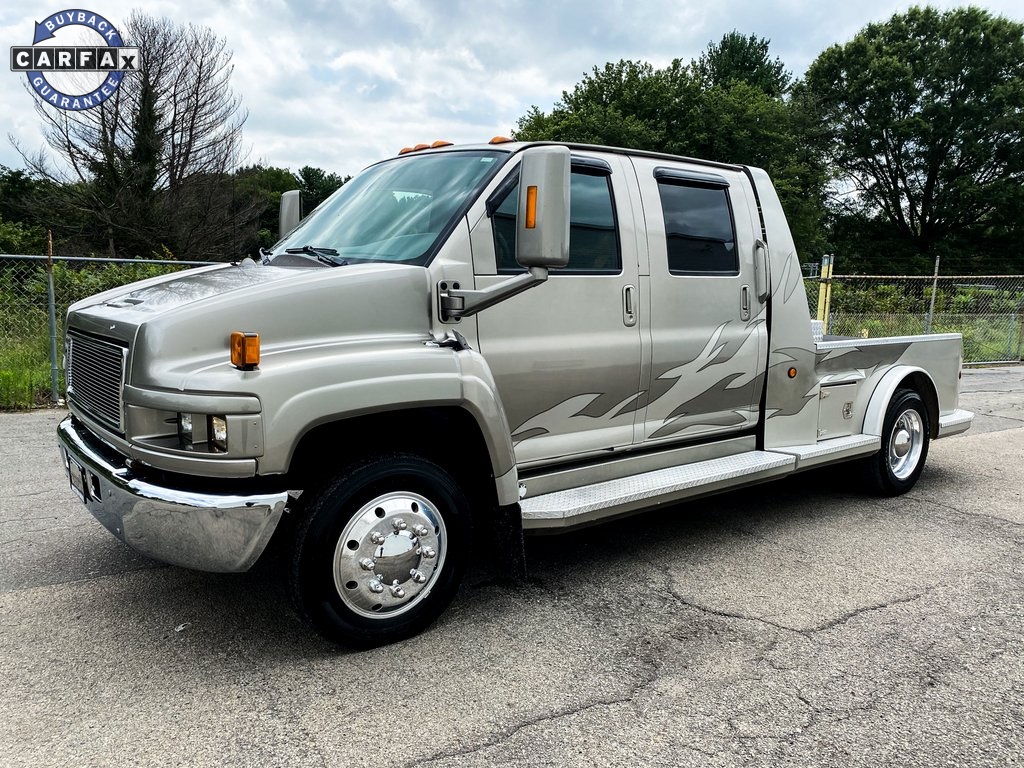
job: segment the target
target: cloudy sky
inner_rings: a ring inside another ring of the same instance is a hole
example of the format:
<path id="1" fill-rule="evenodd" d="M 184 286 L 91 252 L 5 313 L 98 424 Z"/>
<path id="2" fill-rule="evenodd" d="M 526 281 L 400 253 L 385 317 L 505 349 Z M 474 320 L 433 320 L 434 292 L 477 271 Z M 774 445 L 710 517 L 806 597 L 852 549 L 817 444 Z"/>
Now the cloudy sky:
<path id="1" fill-rule="evenodd" d="M 592 2 L 545 0 L 448 0 L 295 0 L 146 0 L 146 12 L 211 27 L 234 52 L 235 72 L 232 83 L 250 114 L 244 130 L 247 161 L 296 168 L 309 164 L 346 175 L 407 145 L 441 138 L 459 143 L 486 140 L 497 134 L 507 134 L 532 104 L 546 110 L 595 65 L 625 58 L 647 60 L 660 67 L 677 57 L 689 60 L 731 29 L 771 39 L 772 49 L 798 77 L 824 47 L 847 40 L 868 22 L 885 19 L 913 3 L 879 0 L 835 4 L 816 0 L 597 0 Z M 23 165 L 8 136 L 30 151 L 44 146 L 26 77 L 7 68 L 0 75 L 0 163 L 15 168 Z M 31 44 L 35 22 L 67 6 L 62 2 L 49 5 L 9 1 L 0 10 L 0 41 L 4 49 Z M 119 25 L 139 0 L 98 0 L 84 6 Z M 1020 0 L 989 0 L 980 5 L 995 13 L 1024 20 Z M 945 0 L 931 3 L 944 8 L 967 4 Z"/>

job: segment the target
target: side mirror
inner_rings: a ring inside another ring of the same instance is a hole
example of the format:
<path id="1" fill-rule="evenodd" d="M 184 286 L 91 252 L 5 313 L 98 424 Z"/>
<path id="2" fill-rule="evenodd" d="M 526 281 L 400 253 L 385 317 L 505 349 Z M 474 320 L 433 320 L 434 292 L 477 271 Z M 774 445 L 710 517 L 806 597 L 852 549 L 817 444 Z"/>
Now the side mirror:
<path id="1" fill-rule="evenodd" d="M 567 265 L 569 258 L 570 207 L 570 150 L 564 146 L 537 146 L 524 150 L 520 166 L 519 199 L 516 239 L 516 260 L 524 267 L 560 268 Z"/>
<path id="2" fill-rule="evenodd" d="M 278 239 L 282 238 L 294 229 L 299 223 L 301 219 L 300 204 L 300 190 L 291 190 L 281 194 L 279 210 L 279 228 Z"/>

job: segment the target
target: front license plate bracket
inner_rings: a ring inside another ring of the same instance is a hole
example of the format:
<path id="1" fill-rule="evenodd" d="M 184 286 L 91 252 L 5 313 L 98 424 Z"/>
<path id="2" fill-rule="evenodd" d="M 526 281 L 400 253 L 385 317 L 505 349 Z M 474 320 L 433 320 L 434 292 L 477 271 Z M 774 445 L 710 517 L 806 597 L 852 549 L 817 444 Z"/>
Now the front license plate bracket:
<path id="1" fill-rule="evenodd" d="M 70 486 L 83 502 L 87 501 L 88 493 L 88 488 L 85 469 L 68 454 L 68 462 L 67 466 Z"/>

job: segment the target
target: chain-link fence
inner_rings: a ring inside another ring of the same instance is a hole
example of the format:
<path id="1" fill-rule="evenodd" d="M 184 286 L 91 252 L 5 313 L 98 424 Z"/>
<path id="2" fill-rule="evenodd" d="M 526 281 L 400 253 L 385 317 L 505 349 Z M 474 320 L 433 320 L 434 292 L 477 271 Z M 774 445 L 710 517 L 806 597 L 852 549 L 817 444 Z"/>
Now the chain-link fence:
<path id="1" fill-rule="evenodd" d="M 854 276 L 834 275 L 829 283 L 821 283 L 817 277 L 805 280 L 812 317 L 818 316 L 827 298 L 827 335 L 865 337 L 897 336 L 952 332 L 963 334 L 964 363 L 1020 362 L 1024 353 L 1024 275 L 918 277 L 914 276 Z M 827 297 L 821 295 L 827 289 Z"/>
<path id="2" fill-rule="evenodd" d="M 46 257 L 0 255 L 0 409 L 25 408 L 53 402 L 63 394 L 63 377 L 59 367 L 62 355 L 63 323 L 67 308 L 71 303 L 99 292 L 148 277 L 159 275 L 204 263 L 151 260 L 123 260 L 75 257 L 54 257 L 51 263 Z"/>

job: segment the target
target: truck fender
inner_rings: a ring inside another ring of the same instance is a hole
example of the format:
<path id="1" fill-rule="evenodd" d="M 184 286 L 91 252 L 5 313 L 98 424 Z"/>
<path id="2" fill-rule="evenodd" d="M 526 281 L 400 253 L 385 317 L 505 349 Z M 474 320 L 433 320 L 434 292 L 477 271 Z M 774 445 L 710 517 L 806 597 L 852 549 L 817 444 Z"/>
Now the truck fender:
<path id="1" fill-rule="evenodd" d="M 367 415 L 430 407 L 457 407 L 467 412 L 477 425 L 486 447 L 499 506 L 518 504 L 518 480 L 514 452 L 507 420 L 493 377 L 483 357 L 472 349 L 451 350 L 446 360 L 436 358 L 438 352 L 412 349 L 400 363 L 398 354 L 390 358 L 395 368 L 378 377 L 345 381 L 332 374 L 339 368 L 323 366 L 317 372 L 318 380 L 306 390 L 291 397 L 275 410 L 275 418 L 283 424 L 303 423 L 294 442 L 290 442 L 282 470 L 291 465 L 297 445 L 316 427 L 339 420 Z M 325 403 L 343 404 L 344 411 L 335 416 L 323 407 Z M 268 434 L 286 434 L 289 430 L 279 429 L 272 423 L 267 425 Z"/>
<path id="2" fill-rule="evenodd" d="M 462 384 L 462 405 L 473 417 L 479 426 L 489 453 L 496 486 L 498 504 L 502 506 L 518 504 L 519 498 L 518 478 L 510 427 L 494 380 L 486 360 L 471 348 L 455 353 L 460 365 Z"/>
<path id="3" fill-rule="evenodd" d="M 886 412 L 893 395 L 902 383 L 909 377 L 916 379 L 915 389 L 924 389 L 919 385 L 923 377 L 931 391 L 919 391 L 929 411 L 933 423 L 929 426 L 933 434 L 937 428 L 936 388 L 934 382 L 928 372 L 918 366 L 898 365 L 883 375 L 873 392 L 865 412 L 863 434 L 881 437 L 883 429 Z"/>

